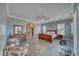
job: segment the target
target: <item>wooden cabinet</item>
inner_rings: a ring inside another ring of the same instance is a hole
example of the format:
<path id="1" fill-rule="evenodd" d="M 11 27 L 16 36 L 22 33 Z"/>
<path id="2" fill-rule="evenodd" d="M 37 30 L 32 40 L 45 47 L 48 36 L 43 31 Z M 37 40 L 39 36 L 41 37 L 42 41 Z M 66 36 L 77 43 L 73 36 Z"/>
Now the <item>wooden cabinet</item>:
<path id="1" fill-rule="evenodd" d="M 39 39 L 47 41 L 51 43 L 52 43 L 52 35 L 44 34 L 39 34 Z"/>

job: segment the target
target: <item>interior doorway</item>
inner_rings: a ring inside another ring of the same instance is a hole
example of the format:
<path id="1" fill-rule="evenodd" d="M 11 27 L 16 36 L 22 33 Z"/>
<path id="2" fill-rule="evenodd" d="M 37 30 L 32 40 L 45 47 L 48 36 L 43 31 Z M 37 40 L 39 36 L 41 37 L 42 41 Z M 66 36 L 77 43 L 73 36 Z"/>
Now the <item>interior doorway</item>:
<path id="1" fill-rule="evenodd" d="M 28 23 L 27 26 L 27 33 L 32 36 L 34 36 L 34 29 L 35 27 L 33 23 Z"/>

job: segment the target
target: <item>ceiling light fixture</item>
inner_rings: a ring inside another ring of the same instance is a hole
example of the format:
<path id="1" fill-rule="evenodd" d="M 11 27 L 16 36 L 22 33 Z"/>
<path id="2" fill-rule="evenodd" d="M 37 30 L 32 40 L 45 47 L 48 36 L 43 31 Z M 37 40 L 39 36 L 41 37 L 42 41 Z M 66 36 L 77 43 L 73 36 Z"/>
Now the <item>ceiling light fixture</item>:
<path id="1" fill-rule="evenodd" d="M 49 19 L 49 17 L 43 16 L 38 16 L 36 17 L 42 21 Z"/>

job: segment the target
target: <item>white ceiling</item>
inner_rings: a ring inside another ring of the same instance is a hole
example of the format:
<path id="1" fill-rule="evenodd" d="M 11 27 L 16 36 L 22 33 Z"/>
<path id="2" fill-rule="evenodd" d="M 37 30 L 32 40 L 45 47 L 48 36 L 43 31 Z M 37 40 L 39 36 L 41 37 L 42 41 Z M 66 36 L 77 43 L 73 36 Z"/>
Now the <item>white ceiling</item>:
<path id="1" fill-rule="evenodd" d="M 41 16 L 45 16 L 50 18 L 44 21 L 45 22 L 57 21 L 71 18 L 73 16 L 69 15 L 73 12 L 73 4 L 69 3 L 62 3 L 64 4 L 60 3 L 9 3 L 8 5 L 7 3 L 7 8 L 8 16 L 11 17 L 17 18 L 27 21 L 36 22 L 40 23 L 38 22 L 41 22 L 39 18 L 38 19 L 38 15 L 40 17 Z"/>

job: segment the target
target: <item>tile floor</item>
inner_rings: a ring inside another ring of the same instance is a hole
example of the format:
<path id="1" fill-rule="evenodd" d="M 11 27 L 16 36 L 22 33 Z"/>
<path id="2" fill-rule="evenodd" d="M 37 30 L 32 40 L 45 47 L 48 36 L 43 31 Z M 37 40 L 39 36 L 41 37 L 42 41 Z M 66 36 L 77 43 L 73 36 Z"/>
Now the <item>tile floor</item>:
<path id="1" fill-rule="evenodd" d="M 41 40 L 33 38 L 27 40 L 27 44 L 29 44 L 28 49 L 28 55 L 31 56 L 59 56 L 60 44 L 59 43 L 60 41 L 59 40 L 55 40 L 51 43 L 50 43 L 46 41 Z"/>

